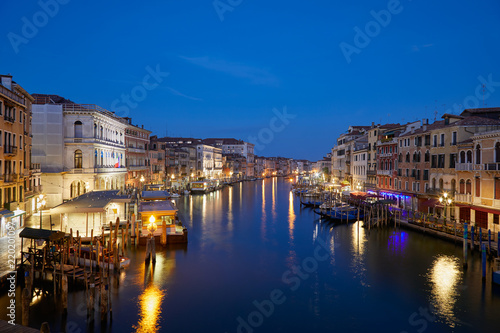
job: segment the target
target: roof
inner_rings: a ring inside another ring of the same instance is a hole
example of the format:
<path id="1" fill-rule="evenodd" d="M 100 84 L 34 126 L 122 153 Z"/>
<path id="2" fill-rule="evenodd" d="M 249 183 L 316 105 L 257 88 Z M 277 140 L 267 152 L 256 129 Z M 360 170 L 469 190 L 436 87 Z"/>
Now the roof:
<path id="1" fill-rule="evenodd" d="M 43 229 L 36 229 L 28 227 L 26 227 L 20 232 L 19 237 L 31 239 L 57 240 L 63 237 L 64 237 L 65 233 L 59 231 Z"/>
<path id="2" fill-rule="evenodd" d="M 462 113 L 461 115 L 468 112 L 473 114 L 476 113 L 491 113 L 500 112 L 500 107 L 493 107 L 491 108 L 481 108 L 465 109 Z"/>
<path id="3" fill-rule="evenodd" d="M 493 119 L 476 116 L 470 116 L 449 125 L 469 126 L 484 125 L 500 125 L 500 120 Z"/>
<path id="4" fill-rule="evenodd" d="M 170 193 L 167 191 L 156 191 L 152 190 L 154 191 L 142 191 L 141 196 L 143 200 L 165 200 L 171 197 Z"/>
<path id="5" fill-rule="evenodd" d="M 179 210 L 174 207 L 170 201 L 164 200 L 162 201 L 144 201 L 140 203 L 138 211 L 143 215 L 151 215 L 155 213 L 161 215 L 172 215 Z"/>
<path id="6" fill-rule="evenodd" d="M 107 205 L 112 202 L 131 202 L 131 196 L 121 194 L 119 190 L 109 190 L 107 191 L 94 191 L 86 193 L 71 200 L 63 203 L 50 209 L 50 213 L 56 213 L 60 214 L 65 213 L 87 213 L 104 212 Z"/>
<path id="7" fill-rule="evenodd" d="M 217 144 L 217 143 L 225 145 L 243 145 L 247 143 L 245 141 L 232 138 L 208 138 L 202 140 L 203 143 L 212 145 L 213 144 Z"/>

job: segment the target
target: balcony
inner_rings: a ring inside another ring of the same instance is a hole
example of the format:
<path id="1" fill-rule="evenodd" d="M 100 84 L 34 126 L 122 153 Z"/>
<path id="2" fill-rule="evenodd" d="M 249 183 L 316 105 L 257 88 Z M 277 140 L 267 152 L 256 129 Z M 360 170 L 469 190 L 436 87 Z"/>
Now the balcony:
<path id="1" fill-rule="evenodd" d="M 465 203 L 470 204 L 472 204 L 472 195 L 470 194 L 455 194 L 455 199 L 454 197 L 455 202 Z"/>
<path id="2" fill-rule="evenodd" d="M 16 182 L 18 179 L 18 175 L 16 174 L 7 174 L 0 176 L 0 178 L 6 183 Z"/>
<path id="3" fill-rule="evenodd" d="M 26 106 L 24 97 L 21 97 L 17 95 L 7 88 L 2 85 L 0 85 L 0 93 L 4 95 L 18 103 L 23 105 L 24 106 L 25 104 Z"/>
<path id="4" fill-rule="evenodd" d="M 377 175 L 377 171 L 375 170 L 367 170 L 367 176 L 375 176 Z"/>
<path id="5" fill-rule="evenodd" d="M 427 188 L 425 191 L 425 193 L 430 194 L 440 195 L 445 192 L 446 192 L 453 195 L 453 194 L 455 191 L 451 189 L 447 189 L 431 188 Z"/>
<path id="6" fill-rule="evenodd" d="M 14 118 L 7 115 L 4 115 L 4 120 L 8 122 L 13 123 L 15 122 L 15 119 Z"/>
<path id="7" fill-rule="evenodd" d="M 97 166 L 93 168 L 79 168 L 65 169 L 65 172 L 73 174 L 86 174 L 103 173 L 107 173 L 126 172 L 127 168 L 123 166 L 116 168 L 112 166 Z"/>
<path id="8" fill-rule="evenodd" d="M 17 147 L 15 146 L 11 146 L 7 145 L 5 146 L 4 147 L 4 154 L 7 156 L 11 156 L 11 157 L 16 155 L 17 153 Z"/>
<path id="9" fill-rule="evenodd" d="M 148 166 L 144 165 L 130 165 L 128 166 L 127 167 L 128 171 L 135 171 L 148 170 Z"/>
<path id="10" fill-rule="evenodd" d="M 491 171 L 500 171 L 500 163 L 488 163 L 484 164 L 484 170 Z"/>
<path id="11" fill-rule="evenodd" d="M 455 166 L 455 170 L 458 171 L 479 171 L 483 170 L 483 164 L 464 163 L 456 163 Z"/>
<path id="12" fill-rule="evenodd" d="M 41 164 L 39 163 L 31 163 L 30 168 L 30 170 L 34 173 L 40 173 L 41 171 Z"/>
<path id="13" fill-rule="evenodd" d="M 103 144 L 121 148 L 125 148 L 123 142 L 108 140 L 96 138 L 92 137 L 93 138 L 81 138 L 68 137 L 64 138 L 64 143 L 67 144 L 71 144 L 75 143 L 80 144 Z"/>
<path id="14" fill-rule="evenodd" d="M 392 176 L 392 175 L 394 171 L 395 170 L 377 170 L 377 175 L 381 175 Z"/>

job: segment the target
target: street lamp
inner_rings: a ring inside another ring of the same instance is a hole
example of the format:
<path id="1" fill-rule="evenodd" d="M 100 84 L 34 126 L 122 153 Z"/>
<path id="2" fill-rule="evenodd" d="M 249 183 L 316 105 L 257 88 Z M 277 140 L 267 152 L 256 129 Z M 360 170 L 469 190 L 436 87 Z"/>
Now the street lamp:
<path id="1" fill-rule="evenodd" d="M 145 179 L 143 175 L 142 174 L 140 178 L 141 186 L 141 191 L 143 188 L 143 186 Z"/>
<path id="2" fill-rule="evenodd" d="M 40 212 L 40 229 L 42 229 L 42 209 L 45 207 L 46 203 L 45 197 L 44 194 L 40 194 L 38 198 L 37 207 L 37 208 Z"/>
<path id="3" fill-rule="evenodd" d="M 449 205 L 450 207 L 453 201 L 451 197 L 450 198 L 447 192 L 444 192 L 440 198 L 439 196 L 439 200 L 442 205 L 443 203 L 445 207 L 444 218 L 444 225 L 446 225 L 446 212 Z"/>
<path id="4" fill-rule="evenodd" d="M 151 215 L 151 217 L 149 219 L 150 224 L 149 225 L 147 228 L 150 234 L 150 236 L 153 236 L 154 233 L 157 229 L 157 225 L 155 223 L 155 219 L 154 215 Z"/>

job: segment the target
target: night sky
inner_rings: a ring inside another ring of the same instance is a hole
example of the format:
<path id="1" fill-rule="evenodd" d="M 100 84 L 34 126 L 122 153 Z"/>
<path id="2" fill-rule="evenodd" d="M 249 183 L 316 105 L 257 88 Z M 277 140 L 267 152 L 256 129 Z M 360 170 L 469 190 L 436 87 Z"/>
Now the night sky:
<path id="1" fill-rule="evenodd" d="M 214 0 L 122 1 L 43 0 L 38 1 L 2 1 L 0 5 L 1 18 L 0 73 L 10 73 L 28 92 L 58 94 L 79 103 L 97 104 L 122 116 L 132 117 L 135 124 L 143 125 L 159 136 L 232 137 L 257 143 L 256 155 L 283 156 L 316 160 L 328 153 L 339 135 L 351 125 L 406 122 L 424 118 L 434 119 L 436 109 L 439 117 L 445 112 L 458 113 L 465 107 L 500 106 L 500 1 L 490 0 L 477 2 L 416 0 L 394 1 L 312 1 Z"/>

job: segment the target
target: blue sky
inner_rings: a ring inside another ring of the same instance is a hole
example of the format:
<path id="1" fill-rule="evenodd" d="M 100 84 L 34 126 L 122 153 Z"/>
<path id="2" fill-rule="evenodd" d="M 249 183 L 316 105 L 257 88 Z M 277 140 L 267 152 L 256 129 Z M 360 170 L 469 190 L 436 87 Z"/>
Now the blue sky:
<path id="1" fill-rule="evenodd" d="M 128 116 L 160 136 L 231 137 L 254 141 L 259 147 L 256 153 L 265 156 L 285 156 L 318 160 L 335 144 L 335 139 L 351 125 L 404 122 L 425 118 L 434 119 L 436 108 L 439 116 L 445 112 L 459 112 L 465 106 L 500 106 L 500 2 L 492 0 L 478 2 L 417 0 L 395 1 L 322 1 L 202 0 L 148 1 L 143 4 L 133 1 L 41 0 L 53 5 L 45 8 L 37 1 L 1 2 L 0 73 L 10 73 L 28 92 L 58 94 L 79 103 L 95 104 Z M 345 56 L 340 45 L 347 45 L 352 54 Z M 276 115 L 285 109 L 288 116 L 280 120 Z M 161 73 L 148 78 L 144 86 L 144 77 L 155 71 Z M 481 90 L 481 80 L 488 82 L 485 93 Z M 128 105 L 122 98 L 130 95 Z M 36 30 L 28 30 L 32 23 Z"/>

